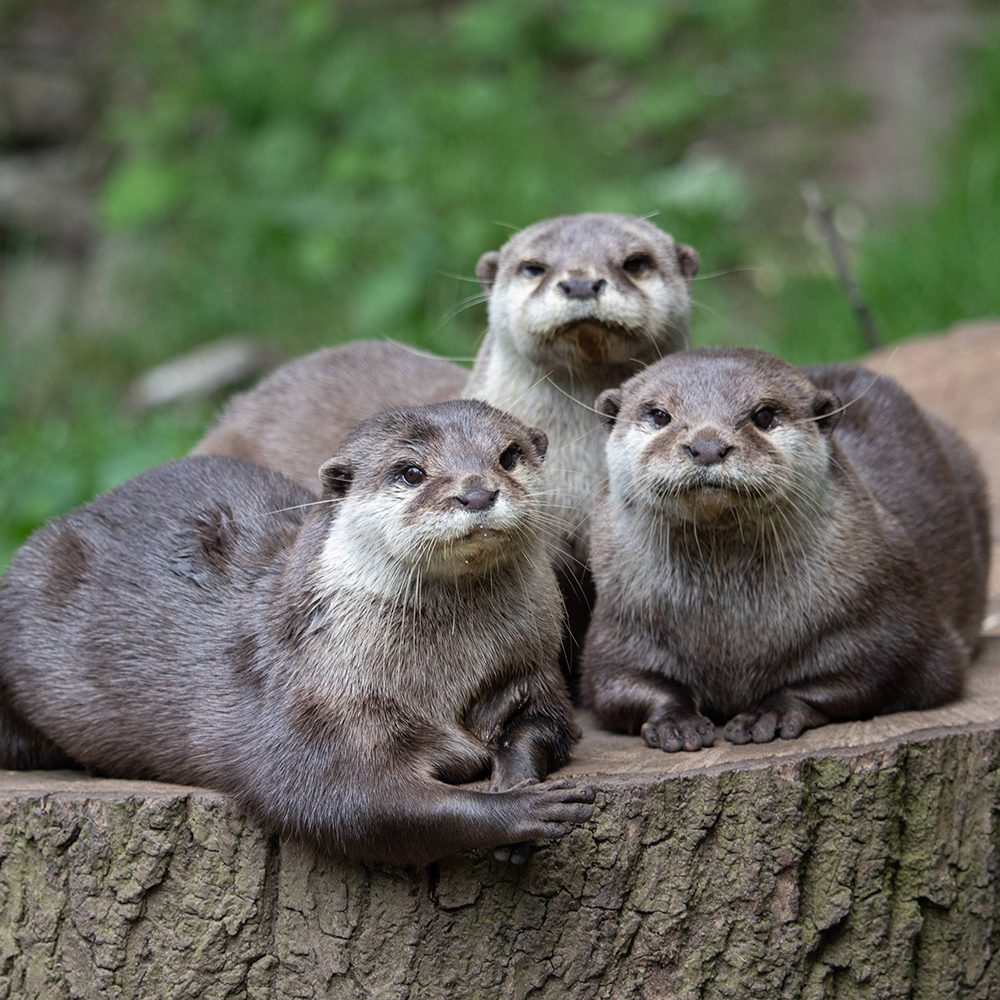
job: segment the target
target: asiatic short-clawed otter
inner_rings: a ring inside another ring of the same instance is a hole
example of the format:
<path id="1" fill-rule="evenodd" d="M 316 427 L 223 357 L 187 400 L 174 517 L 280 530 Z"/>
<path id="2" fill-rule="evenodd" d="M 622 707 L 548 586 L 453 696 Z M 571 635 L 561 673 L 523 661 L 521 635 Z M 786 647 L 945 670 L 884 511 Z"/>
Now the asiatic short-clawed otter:
<path id="1" fill-rule="evenodd" d="M 725 737 L 736 743 L 793 737 L 824 722 L 934 706 L 956 696 L 980 631 L 990 549 L 984 484 L 970 451 L 954 433 L 926 414 L 891 380 L 850 365 L 811 369 L 807 375 L 770 355 L 750 350 L 701 350 L 672 355 L 598 398 L 597 407 L 610 427 L 607 449 L 609 482 L 596 505 L 592 528 L 593 571 L 599 597 L 583 654 L 583 696 L 606 726 L 642 735 L 649 746 L 693 751 L 714 741 L 714 722 L 726 722 Z"/>
<path id="2" fill-rule="evenodd" d="M 201 784 L 229 792 L 271 828 L 353 857 L 389 863 L 423 863 L 461 849 L 494 847 L 563 834 L 590 815 L 593 789 L 564 781 L 537 783 L 566 760 L 577 735 L 558 661 L 561 605 L 554 575 L 540 546 L 545 435 L 481 402 L 462 401 L 380 414 L 360 426 L 322 468 L 322 500 L 274 472 L 228 457 L 188 458 L 151 471 L 38 530 L 16 555 L 0 587 L 0 766 L 27 767 L 71 761 L 107 775 Z M 491 791 L 457 787 L 478 777 L 491 777 Z"/>

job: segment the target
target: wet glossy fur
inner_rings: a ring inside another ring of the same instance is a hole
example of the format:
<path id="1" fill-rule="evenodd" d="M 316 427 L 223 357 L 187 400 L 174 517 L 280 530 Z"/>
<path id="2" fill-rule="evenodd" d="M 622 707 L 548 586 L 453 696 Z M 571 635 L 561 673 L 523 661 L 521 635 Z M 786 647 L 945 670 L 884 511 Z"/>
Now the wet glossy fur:
<path id="1" fill-rule="evenodd" d="M 668 357 L 598 402 L 613 426 L 608 444 L 609 484 L 596 505 L 591 543 L 598 600 L 584 653 L 584 698 L 610 728 L 641 733 L 651 746 L 692 750 L 713 742 L 713 722 L 727 722 L 725 736 L 736 743 L 792 736 L 824 722 L 934 706 L 957 695 L 979 632 L 985 601 L 989 545 L 984 483 L 969 449 L 949 430 L 922 412 L 894 382 L 851 365 L 809 369 L 810 380 L 777 359 L 756 351 L 695 351 Z M 698 464 L 685 449 L 706 443 L 734 449 L 718 461 Z M 756 428 L 750 416 L 764 403 L 782 412 L 774 427 Z M 653 409 L 671 414 L 671 422 L 655 430 Z"/>
<path id="2" fill-rule="evenodd" d="M 192 457 L 151 471 L 38 531 L 16 555 L 0 588 L 0 767 L 52 766 L 72 761 L 102 774 L 203 784 L 231 793 L 271 828 L 355 857 L 397 863 L 422 863 L 455 851 L 560 835 L 589 814 L 593 791 L 564 782 L 529 784 L 565 762 L 577 734 L 557 662 L 561 608 L 554 578 L 536 543 L 544 436 L 480 403 L 459 402 L 380 415 L 358 429 L 324 468 L 325 504 L 277 473 L 229 458 Z M 455 498 L 485 487 L 499 491 L 492 508 L 466 511 Z M 423 466 L 427 481 L 413 488 L 400 481 L 400 464 Z M 513 443 L 520 457 L 514 469 L 502 469 L 497 459 Z M 492 792 L 453 786 L 489 775 Z"/>

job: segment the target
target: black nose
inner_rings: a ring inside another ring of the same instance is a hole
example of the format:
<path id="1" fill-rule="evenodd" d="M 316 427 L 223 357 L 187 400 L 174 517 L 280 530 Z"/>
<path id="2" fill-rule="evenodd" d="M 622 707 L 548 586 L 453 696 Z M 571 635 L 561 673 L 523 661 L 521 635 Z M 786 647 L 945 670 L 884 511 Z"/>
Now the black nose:
<path id="1" fill-rule="evenodd" d="M 684 446 L 693 461 L 702 465 L 712 465 L 723 461 L 732 449 L 732 446 L 724 445 L 717 441 L 711 440 L 703 440 Z"/>
<path id="2" fill-rule="evenodd" d="M 606 285 L 606 280 L 576 277 L 569 277 L 558 282 L 558 286 L 567 298 L 585 300 L 599 297 Z"/>
<path id="3" fill-rule="evenodd" d="M 493 506 L 500 491 L 477 488 L 455 497 L 456 501 L 467 510 L 474 511 L 481 511 L 486 510 Z"/>

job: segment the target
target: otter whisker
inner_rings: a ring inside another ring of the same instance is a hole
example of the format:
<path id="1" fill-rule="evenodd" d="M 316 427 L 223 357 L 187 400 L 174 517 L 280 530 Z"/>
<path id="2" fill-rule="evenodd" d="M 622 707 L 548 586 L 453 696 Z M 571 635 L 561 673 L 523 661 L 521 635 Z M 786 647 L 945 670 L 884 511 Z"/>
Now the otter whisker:
<path id="1" fill-rule="evenodd" d="M 461 300 L 458 304 L 447 311 L 439 322 L 435 329 L 439 330 L 449 322 L 468 309 L 488 301 L 489 297 L 488 293 L 478 293 Z"/>
<path id="2" fill-rule="evenodd" d="M 696 308 L 720 322 L 728 329 L 734 329 L 734 323 L 731 317 L 699 300 L 692 296 L 691 301 L 692 308 Z"/>
<path id="3" fill-rule="evenodd" d="M 539 385 L 550 378 L 552 372 L 550 371 L 544 373 L 511 402 L 505 404 L 508 409 L 512 412 L 516 412 L 518 404 Z"/>
<path id="4" fill-rule="evenodd" d="M 471 362 L 475 360 L 475 357 L 463 356 L 445 356 L 421 349 L 411 344 L 396 341 L 388 337 L 379 338 L 382 342 L 391 344 L 417 357 L 424 358 L 434 361 Z"/>
<path id="5" fill-rule="evenodd" d="M 551 373 L 545 376 L 550 385 L 567 398 L 581 407 L 600 416 L 604 416 L 600 411 L 576 398 L 562 388 L 550 377 Z"/>
<path id="6" fill-rule="evenodd" d="M 736 274 L 745 273 L 762 273 L 768 271 L 764 267 L 749 265 L 744 265 L 737 267 L 695 275 L 689 280 L 694 281 L 698 281 Z"/>
<path id="7" fill-rule="evenodd" d="M 255 520 L 272 515 L 315 507 L 324 506 L 332 506 L 347 499 L 345 496 L 338 498 L 327 498 L 316 501 L 266 511 L 253 515 L 244 515 L 239 519 L 244 521 Z"/>
<path id="8" fill-rule="evenodd" d="M 441 276 L 460 281 L 478 284 L 481 284 L 480 279 L 475 276 L 462 275 L 446 271 L 438 270 L 436 273 Z"/>

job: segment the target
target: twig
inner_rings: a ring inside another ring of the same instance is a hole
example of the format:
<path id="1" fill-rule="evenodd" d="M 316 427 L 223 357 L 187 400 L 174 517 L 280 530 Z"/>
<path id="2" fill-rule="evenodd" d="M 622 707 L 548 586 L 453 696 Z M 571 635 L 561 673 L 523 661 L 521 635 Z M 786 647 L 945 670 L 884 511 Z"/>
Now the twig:
<path id="1" fill-rule="evenodd" d="M 854 313 L 862 334 L 869 348 L 884 347 L 884 340 L 880 334 L 870 309 L 856 280 L 851 271 L 843 242 L 834 222 L 832 213 L 817 185 L 810 182 L 803 185 L 802 194 L 808 208 L 818 222 L 834 263 L 840 285 Z"/>

